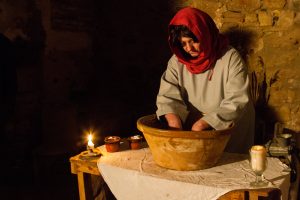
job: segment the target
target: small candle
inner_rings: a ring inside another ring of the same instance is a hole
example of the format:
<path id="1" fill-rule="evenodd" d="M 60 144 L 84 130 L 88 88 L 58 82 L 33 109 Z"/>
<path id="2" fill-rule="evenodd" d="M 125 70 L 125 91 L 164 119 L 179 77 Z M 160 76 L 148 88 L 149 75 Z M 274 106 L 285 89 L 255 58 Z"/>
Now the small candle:
<path id="1" fill-rule="evenodd" d="M 254 145 L 256 146 L 252 146 L 251 150 L 250 148 L 251 165 L 252 170 L 256 172 L 260 172 L 262 173 L 266 168 L 266 150 L 264 146 L 258 145 Z"/>
<path id="2" fill-rule="evenodd" d="M 93 152 L 94 146 L 93 142 L 92 141 L 92 134 L 89 134 L 88 137 L 88 142 L 87 149 L 89 152 Z"/>

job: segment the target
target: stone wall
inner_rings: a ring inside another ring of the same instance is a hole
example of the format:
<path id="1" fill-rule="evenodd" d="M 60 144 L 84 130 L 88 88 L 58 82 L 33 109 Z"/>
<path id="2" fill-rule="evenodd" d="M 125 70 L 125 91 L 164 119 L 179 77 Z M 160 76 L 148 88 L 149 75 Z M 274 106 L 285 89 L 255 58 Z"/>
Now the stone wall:
<path id="1" fill-rule="evenodd" d="M 167 25 L 172 16 L 178 9 L 189 5 L 203 10 L 211 15 L 222 32 L 228 35 L 234 47 L 238 49 L 246 61 L 252 82 L 252 96 L 256 105 L 258 130 L 263 137 L 273 134 L 274 123 L 278 121 L 285 123 L 286 127 L 296 132 L 300 131 L 299 87 L 300 65 L 299 49 L 300 25 L 300 0 L 188 0 L 168 1 L 158 7 L 151 0 L 144 0 L 145 7 L 140 8 L 138 4 L 129 4 L 112 1 L 102 3 L 92 0 L 63 1 L 55 0 L 36 1 L 32 0 L 11 2 L 2 0 L 0 4 L 2 11 L 0 18 L 0 30 L 12 42 L 17 54 L 16 72 L 18 89 L 16 94 L 15 113 L 8 125 L 5 133 L 10 140 L 27 141 L 36 145 L 41 141 L 66 148 L 65 141 L 72 145 L 81 139 L 84 129 L 91 125 L 100 127 L 105 134 L 119 133 L 130 134 L 135 128 L 135 121 L 138 117 L 155 111 L 155 99 L 161 74 L 170 55 L 166 36 Z M 59 140 L 62 145 L 56 145 Z"/>
<path id="2" fill-rule="evenodd" d="M 190 0 L 188 1 L 182 1 L 181 6 L 192 6 L 203 10 L 212 16 L 217 25 L 223 33 L 228 35 L 234 47 L 238 49 L 246 61 L 252 83 L 251 92 L 256 105 L 257 119 L 266 126 L 266 134 L 272 134 L 274 123 L 278 121 L 284 123 L 287 128 L 296 132 L 300 132 L 300 56 L 300 0 L 199 0 Z"/>

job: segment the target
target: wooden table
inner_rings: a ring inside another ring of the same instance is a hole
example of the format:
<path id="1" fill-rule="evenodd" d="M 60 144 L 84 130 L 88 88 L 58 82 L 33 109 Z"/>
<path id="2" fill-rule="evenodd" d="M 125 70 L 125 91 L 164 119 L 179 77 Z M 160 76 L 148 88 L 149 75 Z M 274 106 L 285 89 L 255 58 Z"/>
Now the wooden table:
<path id="1" fill-rule="evenodd" d="M 274 189 L 268 188 L 270 189 L 266 189 L 248 190 L 242 190 L 232 191 L 220 197 L 219 200 L 243 200 L 247 199 L 252 200 L 256 200 L 260 199 L 267 200 L 278 200 L 282 199 L 280 197 L 281 194 L 279 189 Z"/>
<path id="2" fill-rule="evenodd" d="M 86 159 L 81 159 L 80 154 L 70 158 L 71 168 L 71 173 L 77 174 L 79 194 L 80 200 L 86 200 L 93 199 L 90 181 L 90 176 L 93 175 L 101 176 L 97 166 L 98 157 Z M 252 200 L 256 200 L 260 199 L 267 200 L 275 200 L 280 199 L 280 189 L 268 189 L 244 190 L 238 190 L 229 192 L 219 198 L 219 200 L 243 200 L 247 199 Z M 105 189 L 101 189 L 100 199 L 106 199 L 105 194 L 106 193 Z"/>
<path id="3" fill-rule="evenodd" d="M 93 199 L 93 195 L 91 179 L 91 175 L 94 175 L 99 176 L 102 178 L 97 166 L 97 161 L 100 157 L 93 157 L 82 159 L 82 158 L 80 154 L 77 155 L 70 158 L 71 168 L 71 173 L 76 174 L 77 174 L 78 186 L 80 200 L 89 200 Z M 100 199 L 106 199 L 105 196 L 105 192 L 104 188 L 101 188 L 99 196 L 100 196 Z M 102 181 L 104 182 L 103 178 Z"/>

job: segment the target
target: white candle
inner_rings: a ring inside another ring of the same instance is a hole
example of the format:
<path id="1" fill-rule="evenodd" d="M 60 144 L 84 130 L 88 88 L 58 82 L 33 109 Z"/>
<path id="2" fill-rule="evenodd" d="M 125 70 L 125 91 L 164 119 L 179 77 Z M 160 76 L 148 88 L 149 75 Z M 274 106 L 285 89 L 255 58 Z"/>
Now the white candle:
<path id="1" fill-rule="evenodd" d="M 251 165 L 252 170 L 256 172 L 257 173 L 262 173 L 266 168 L 266 150 L 264 146 L 258 145 L 254 145 L 256 146 L 252 146 L 251 150 L 250 148 Z"/>
<path id="2" fill-rule="evenodd" d="M 88 149 L 92 149 L 90 150 L 94 149 L 94 145 L 92 141 L 92 136 L 90 133 L 88 136 Z"/>

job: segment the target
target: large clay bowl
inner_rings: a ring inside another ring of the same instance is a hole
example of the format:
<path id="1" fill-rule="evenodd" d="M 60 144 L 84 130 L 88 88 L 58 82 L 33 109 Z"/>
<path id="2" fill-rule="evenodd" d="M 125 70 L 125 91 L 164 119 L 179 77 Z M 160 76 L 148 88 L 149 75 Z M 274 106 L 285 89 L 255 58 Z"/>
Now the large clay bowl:
<path id="1" fill-rule="evenodd" d="M 181 170 L 196 170 L 209 168 L 215 166 L 221 156 L 233 130 L 233 126 L 227 129 L 221 130 L 193 131 L 167 130 L 162 125 L 155 115 L 150 115 L 139 118 L 137 122 L 137 127 L 143 134 L 148 144 L 154 160 L 157 165 L 170 169 Z"/>

